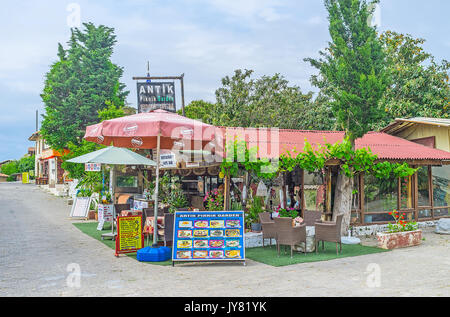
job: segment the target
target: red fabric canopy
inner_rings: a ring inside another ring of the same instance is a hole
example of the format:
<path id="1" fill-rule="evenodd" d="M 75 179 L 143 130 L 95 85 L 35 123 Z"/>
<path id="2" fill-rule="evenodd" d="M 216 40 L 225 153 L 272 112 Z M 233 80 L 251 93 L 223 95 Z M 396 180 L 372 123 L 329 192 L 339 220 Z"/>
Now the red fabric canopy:
<path id="1" fill-rule="evenodd" d="M 157 135 L 161 134 L 161 149 L 172 149 L 176 142 L 183 143 L 181 147 L 200 150 L 207 143 L 215 139 L 215 127 L 211 125 L 205 124 L 200 121 L 187 118 L 174 113 L 161 110 L 155 110 L 148 113 L 141 113 L 134 115 L 104 121 L 98 124 L 87 126 L 84 138 L 89 141 L 105 145 L 113 145 L 117 147 L 148 149 L 153 149 L 157 147 Z"/>

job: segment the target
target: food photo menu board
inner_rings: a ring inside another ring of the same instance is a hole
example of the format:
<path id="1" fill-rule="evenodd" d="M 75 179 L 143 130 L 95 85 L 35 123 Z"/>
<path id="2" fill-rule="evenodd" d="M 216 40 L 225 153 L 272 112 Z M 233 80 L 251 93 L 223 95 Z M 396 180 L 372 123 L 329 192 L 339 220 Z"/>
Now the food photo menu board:
<path id="1" fill-rule="evenodd" d="M 230 211 L 210 212 L 176 212 L 174 226 L 173 261 L 183 261 L 187 262 L 206 261 L 238 261 L 245 262 L 244 215 L 244 211 Z"/>

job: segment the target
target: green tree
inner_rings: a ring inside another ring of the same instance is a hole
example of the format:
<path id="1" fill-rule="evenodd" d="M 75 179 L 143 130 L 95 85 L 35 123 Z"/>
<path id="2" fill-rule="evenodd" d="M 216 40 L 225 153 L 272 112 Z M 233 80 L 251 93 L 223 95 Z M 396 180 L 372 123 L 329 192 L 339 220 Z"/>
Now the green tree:
<path id="1" fill-rule="evenodd" d="M 236 70 L 232 77 L 227 76 L 222 79 L 222 87 L 216 90 L 216 101 L 211 112 L 210 121 L 213 125 L 244 127 L 275 127 L 289 129 L 304 129 L 307 127 L 315 128 L 312 112 L 314 112 L 312 98 L 312 93 L 303 94 L 298 86 L 290 86 L 288 81 L 278 73 L 272 76 L 265 76 L 255 79 L 251 78 L 253 70 Z"/>
<path id="2" fill-rule="evenodd" d="M 449 77 L 450 63 L 444 60 L 441 64 L 437 63 L 432 55 L 424 51 L 423 46 L 425 40 L 420 38 L 416 39 L 409 35 L 405 35 L 390 31 L 388 31 L 379 36 L 387 56 L 387 64 L 392 80 L 392 84 L 388 87 L 379 103 L 384 109 L 387 115 L 385 119 L 374 127 L 379 128 L 386 126 L 395 118 L 426 117 L 450 118 L 450 92 Z"/>
<path id="3" fill-rule="evenodd" d="M 20 159 L 17 163 L 17 172 L 20 173 L 28 172 L 35 169 L 35 157 L 34 155 L 32 156 L 26 156 Z"/>
<path id="4" fill-rule="evenodd" d="M 58 60 L 52 65 L 50 70 L 46 75 L 45 86 L 41 96 L 45 105 L 45 112 L 41 132 L 49 145 L 56 149 L 62 149 L 70 142 L 76 145 L 81 144 L 86 126 L 98 122 L 98 111 L 108 107 L 108 101 L 119 107 L 123 106 L 128 92 L 124 90 L 125 86 L 119 80 L 123 73 L 123 69 L 111 62 L 111 58 L 116 40 L 114 29 L 101 25 L 97 27 L 90 23 L 85 23 L 83 31 L 77 28 L 71 30 L 71 37 L 66 51 L 60 43 L 58 47 Z"/>
<path id="5" fill-rule="evenodd" d="M 385 92 L 389 82 L 388 72 L 386 68 L 386 56 L 381 42 L 378 37 L 376 28 L 370 25 L 369 21 L 378 0 L 325 0 L 325 6 L 328 12 L 329 30 L 331 41 L 325 51 L 320 52 L 321 57 L 317 59 L 310 58 L 306 59 L 311 65 L 319 70 L 319 75 L 313 77 L 312 82 L 321 89 L 324 96 L 328 98 L 331 112 L 336 119 L 337 129 L 344 130 L 354 150 L 354 141 L 369 131 L 374 124 L 385 118 L 385 111 L 379 107 L 379 102 Z M 351 196 L 353 185 L 353 177 L 348 177 L 340 171 L 336 188 L 334 206 L 334 215 L 344 212 L 343 231 L 347 229 L 350 223 L 351 203 Z"/>
<path id="6" fill-rule="evenodd" d="M 210 124 L 212 123 L 212 113 L 214 108 L 214 104 L 203 100 L 195 100 L 185 107 L 185 116 L 192 119 L 200 120 L 205 123 Z M 176 112 L 180 115 L 182 115 L 182 109 L 181 109 Z"/>
<path id="7" fill-rule="evenodd" d="M 9 176 L 13 174 L 18 173 L 18 162 L 16 161 L 12 161 L 8 163 L 1 166 L 1 172 L 4 174 L 9 175 Z"/>

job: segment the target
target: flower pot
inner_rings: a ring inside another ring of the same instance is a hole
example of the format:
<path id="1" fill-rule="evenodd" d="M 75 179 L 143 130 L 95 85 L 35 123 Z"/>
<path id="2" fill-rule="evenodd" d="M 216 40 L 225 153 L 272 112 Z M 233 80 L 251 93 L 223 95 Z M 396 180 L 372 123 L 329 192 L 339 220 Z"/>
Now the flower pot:
<path id="1" fill-rule="evenodd" d="M 392 249 L 408 247 L 413 246 L 420 245 L 422 240 L 422 230 L 417 230 L 413 231 L 402 232 L 390 233 L 385 232 L 381 233 L 377 233 L 378 247 L 384 249 Z"/>
<path id="2" fill-rule="evenodd" d="M 90 210 L 88 214 L 88 220 L 93 220 L 95 219 L 96 221 L 96 216 L 97 214 L 95 210 Z"/>
<path id="3" fill-rule="evenodd" d="M 262 229 L 262 227 L 260 223 L 252 223 L 251 226 L 251 230 L 254 231 L 261 231 Z"/>

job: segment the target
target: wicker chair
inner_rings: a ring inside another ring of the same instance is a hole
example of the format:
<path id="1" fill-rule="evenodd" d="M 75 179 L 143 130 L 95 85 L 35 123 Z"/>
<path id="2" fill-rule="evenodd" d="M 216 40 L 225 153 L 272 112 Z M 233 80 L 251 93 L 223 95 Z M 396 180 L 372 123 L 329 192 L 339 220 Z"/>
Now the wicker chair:
<path id="1" fill-rule="evenodd" d="M 318 211 L 314 211 L 306 210 L 304 212 L 304 222 L 306 225 L 307 226 L 314 226 L 316 222 L 320 221 L 321 220 L 322 212 Z"/>
<path id="2" fill-rule="evenodd" d="M 304 224 L 298 227 L 293 227 L 292 222 L 293 222 L 292 218 L 276 218 L 274 219 L 276 231 L 276 237 L 278 256 L 280 255 L 280 245 L 287 245 L 291 246 L 291 259 L 293 256 L 293 247 L 301 243 L 305 243 L 304 253 L 306 256 L 306 225 Z"/>
<path id="3" fill-rule="evenodd" d="M 332 242 L 336 242 L 336 251 L 337 255 L 339 254 L 338 249 L 338 242 L 340 246 L 340 252 L 342 252 L 341 231 L 341 225 L 343 217 L 343 214 L 338 214 L 335 222 L 330 222 L 326 221 L 316 222 L 315 227 L 315 238 L 316 254 L 318 251 L 318 245 L 319 241 L 322 241 L 322 249 L 324 249 L 324 241 Z"/>
<path id="4" fill-rule="evenodd" d="M 276 239 L 276 235 L 275 224 L 273 220 L 272 221 L 271 216 L 269 212 L 265 212 L 263 213 L 259 213 L 259 219 L 262 226 L 262 231 L 263 235 L 262 240 L 263 238 L 263 248 L 264 246 L 264 240 L 266 239 L 270 239 L 270 247 L 272 244 L 272 239 Z"/>

